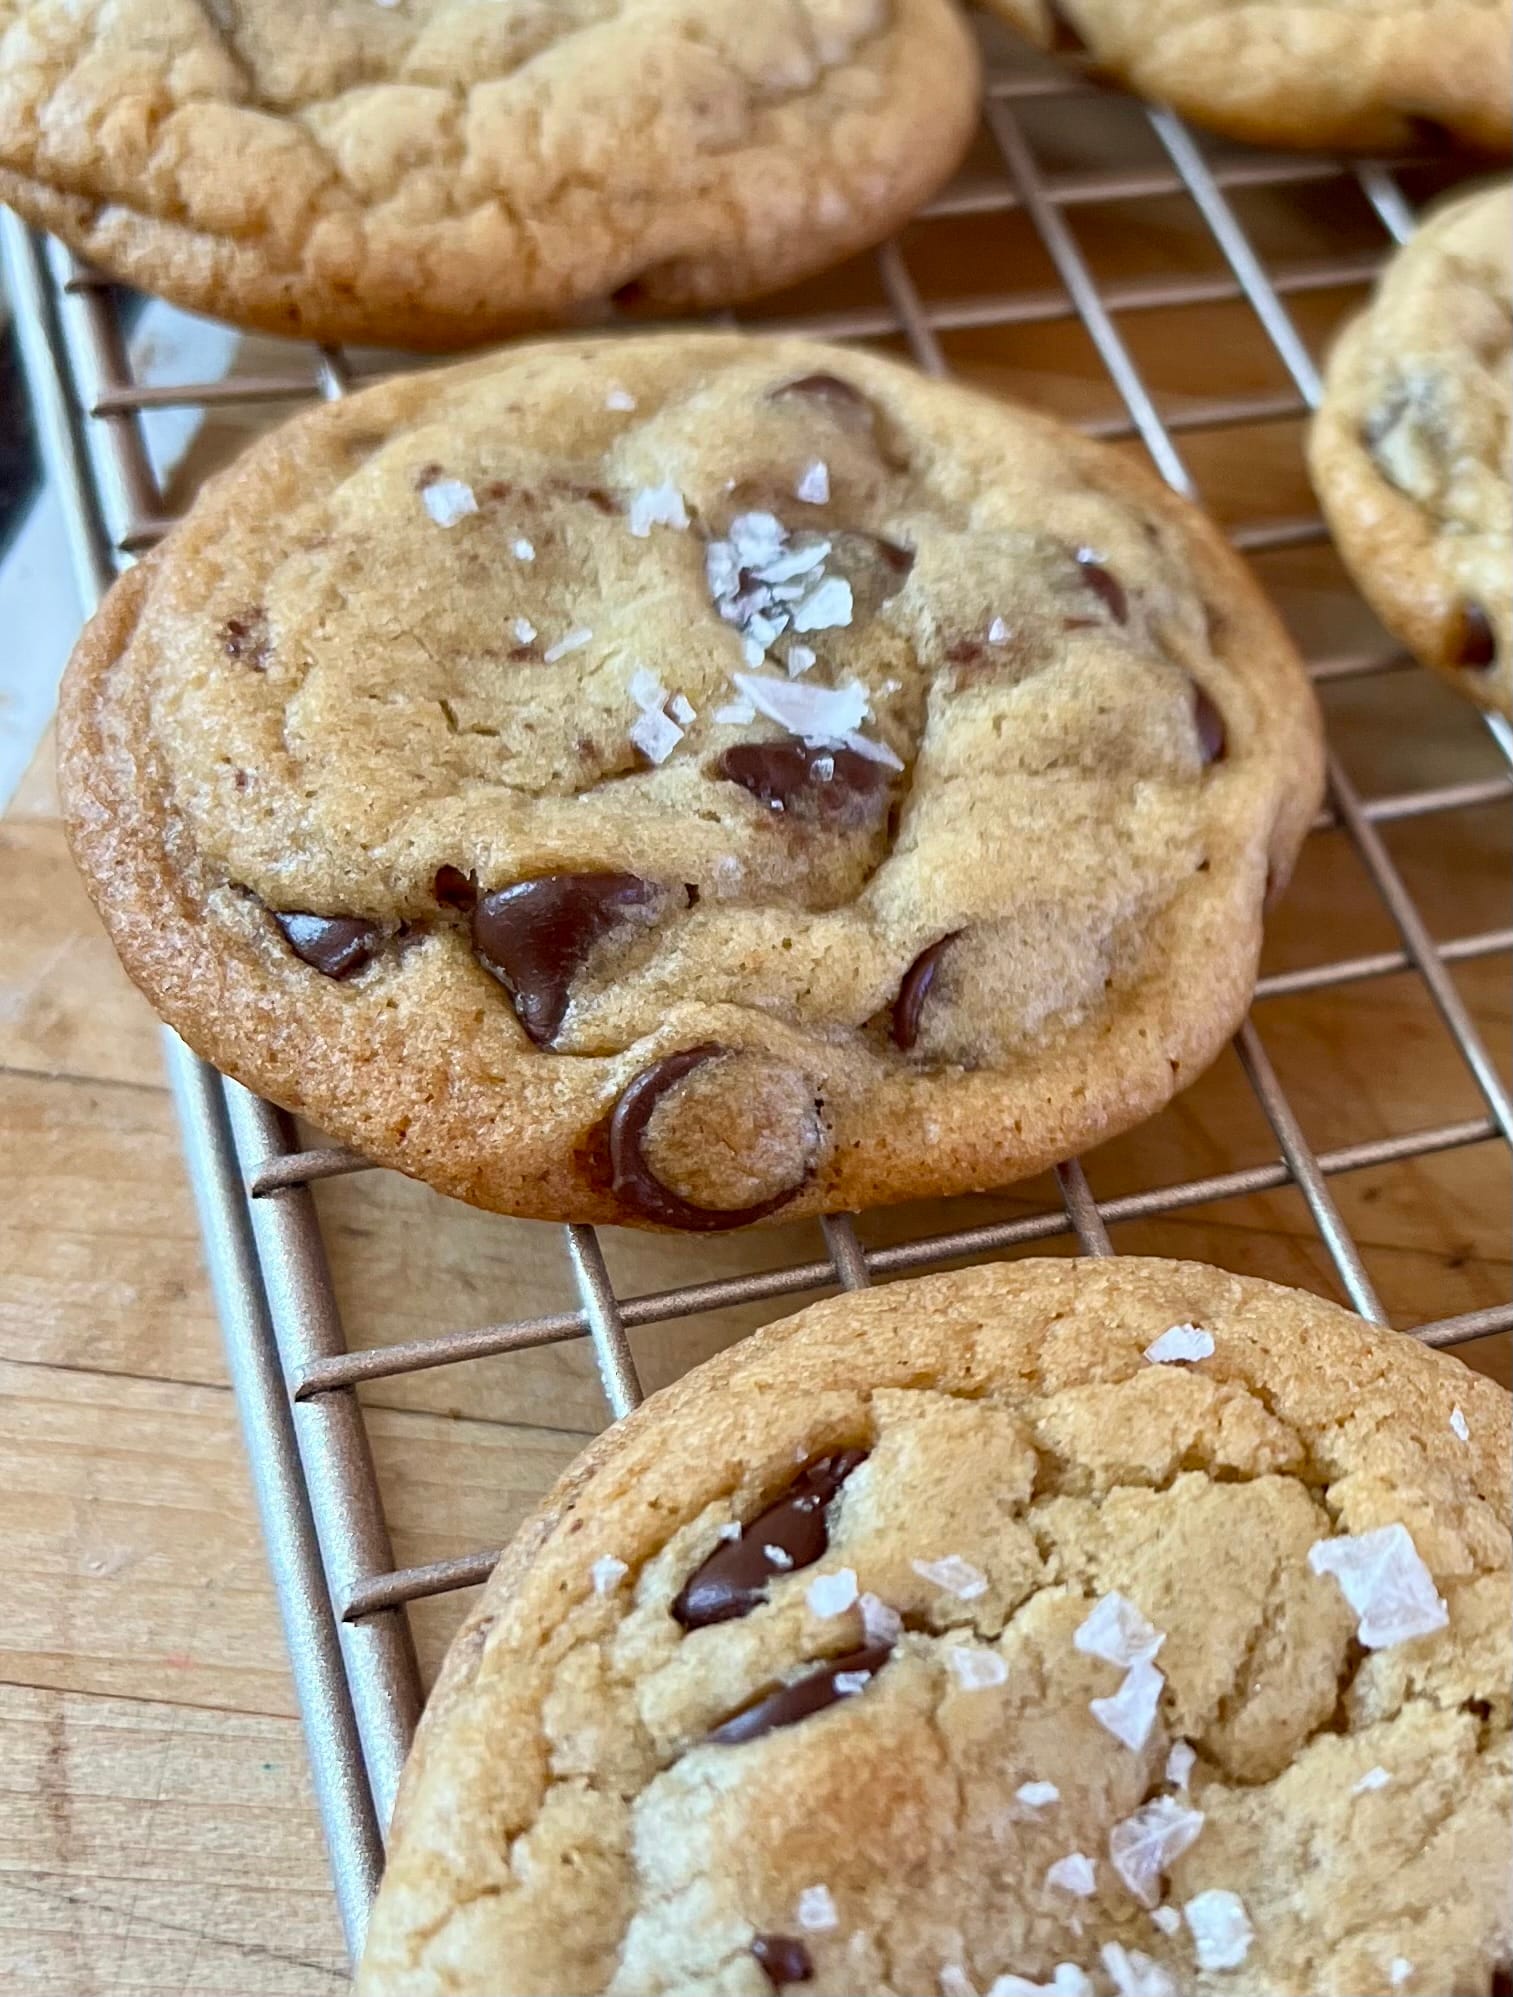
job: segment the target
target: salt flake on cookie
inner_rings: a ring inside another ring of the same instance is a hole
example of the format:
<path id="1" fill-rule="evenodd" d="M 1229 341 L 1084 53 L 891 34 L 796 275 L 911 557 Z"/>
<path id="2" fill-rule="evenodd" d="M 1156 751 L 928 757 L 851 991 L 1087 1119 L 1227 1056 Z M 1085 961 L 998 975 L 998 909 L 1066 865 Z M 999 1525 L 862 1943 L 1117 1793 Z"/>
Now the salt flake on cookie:
<path id="1" fill-rule="evenodd" d="M 1367 1649 L 1380 1649 L 1434 1633 L 1448 1625 L 1449 1611 L 1405 1526 L 1395 1523 L 1357 1535 L 1344 1535 L 1315 1543 L 1307 1556 L 1313 1573 L 1333 1576 L 1358 1619 L 1358 1639 Z"/>

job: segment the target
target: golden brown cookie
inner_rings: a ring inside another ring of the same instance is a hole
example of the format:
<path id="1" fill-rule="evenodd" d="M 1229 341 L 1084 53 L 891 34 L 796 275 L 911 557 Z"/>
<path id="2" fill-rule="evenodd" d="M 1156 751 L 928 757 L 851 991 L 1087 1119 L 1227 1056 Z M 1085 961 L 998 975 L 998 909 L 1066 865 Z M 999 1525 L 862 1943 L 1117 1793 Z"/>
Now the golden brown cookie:
<path id="1" fill-rule="evenodd" d="M 1255 974 L 1263 897 L 1285 879 L 1319 796 L 1318 716 L 1300 666 L 1247 573 L 1204 518 L 1119 454 L 1042 419 L 856 351 L 704 334 L 534 348 L 387 383 L 286 426 L 212 486 L 167 544 L 121 582 L 80 645 L 63 693 L 62 770 L 74 850 L 128 969 L 179 1033 L 219 1066 L 373 1156 L 478 1204 L 539 1217 L 706 1229 L 1007 1182 L 1150 1114 L 1214 1057 L 1243 1014 Z"/>
<path id="2" fill-rule="evenodd" d="M 666 1390 L 591 1447 L 506 1555 L 451 1650 L 405 1775 L 359 1997 L 751 1997 L 799 1984 L 819 1997 L 1096 1997 L 1484 1997 L 1509 1953 L 1509 1398 L 1456 1362 L 1306 1294 L 1189 1263 L 1018 1261 L 837 1298 L 763 1331 Z"/>
<path id="3" fill-rule="evenodd" d="M 1259 0 L 982 0 L 1042 49 L 1084 50 L 1097 71 L 1213 130 L 1262 145 L 1397 150 L 1450 139 L 1490 153 L 1507 153 L 1513 134 L 1513 71 L 1509 43 L 1513 14 L 1508 0 Z"/>
<path id="4" fill-rule="evenodd" d="M 116 276 L 181 305 L 265 330 L 323 340 L 448 349 L 591 314 L 618 291 L 655 312 L 711 307 L 785 285 L 879 240 L 911 214 L 954 168 L 976 122 L 977 64 L 973 41 L 949 0 L 414 0 L 113 0 L 111 5 L 0 0 L 0 198 Z"/>
<path id="5" fill-rule="evenodd" d="M 1513 188 L 1504 183 L 1459 197 L 1438 209 L 1388 266 L 1370 306 L 1345 331 L 1330 357 L 1323 401 L 1309 435 L 1310 470 L 1336 542 L 1366 596 L 1388 627 L 1463 694 L 1487 709 L 1513 714 L 1513 468 L 1510 464 L 1510 410 L 1513 398 Z"/>

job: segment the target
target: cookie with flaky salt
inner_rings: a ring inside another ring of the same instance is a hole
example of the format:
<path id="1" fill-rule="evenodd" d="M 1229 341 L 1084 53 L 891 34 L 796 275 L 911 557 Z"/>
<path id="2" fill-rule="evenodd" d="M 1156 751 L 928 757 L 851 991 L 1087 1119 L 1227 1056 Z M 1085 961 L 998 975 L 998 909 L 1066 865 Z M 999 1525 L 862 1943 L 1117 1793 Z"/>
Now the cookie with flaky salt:
<path id="1" fill-rule="evenodd" d="M 63 690 L 62 775 L 74 852 L 128 969 L 183 1038 L 218 1065 L 370 1155 L 483 1206 L 540 1217 L 704 1230 L 1004 1183 L 1148 1116 L 1214 1057 L 1243 1014 L 1256 970 L 1263 900 L 1285 880 L 1320 793 L 1318 716 L 1300 664 L 1246 571 L 1203 517 L 1121 456 L 1050 421 L 864 354 L 789 341 L 693 335 L 527 349 L 379 385 L 258 442 L 115 592 L 81 643 Z"/>
<path id="2" fill-rule="evenodd" d="M 588 1450 L 506 1556 L 450 1651 L 406 1774 L 358 1988 L 362 1997 L 522 1997 L 526 1993 L 755 1997 L 788 1987 L 836 1997 L 1363 1997 L 1487 1997 L 1509 1961 L 1509 1397 L 1454 1361 L 1305 1294 L 1196 1265 L 1113 1259 L 1006 1264 L 839 1297 L 759 1334 L 660 1394 Z"/>

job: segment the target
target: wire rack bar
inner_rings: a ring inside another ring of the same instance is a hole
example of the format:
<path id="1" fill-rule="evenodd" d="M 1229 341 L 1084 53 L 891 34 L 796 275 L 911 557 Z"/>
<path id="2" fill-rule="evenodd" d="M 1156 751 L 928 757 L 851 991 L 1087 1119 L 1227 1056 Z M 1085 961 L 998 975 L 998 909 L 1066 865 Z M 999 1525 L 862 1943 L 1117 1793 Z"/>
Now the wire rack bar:
<path id="1" fill-rule="evenodd" d="M 1258 1001 L 1335 989 L 1400 973 L 1421 980 L 1486 1105 L 1486 1113 L 1316 1151 L 1251 1019 L 1235 1040 L 1241 1065 L 1276 1143 L 1276 1155 L 1238 1168 L 1100 1199 L 1077 1159 L 1056 1168 L 1054 1204 L 917 1238 L 866 1247 L 852 1215 L 822 1221 L 823 1257 L 620 1297 L 594 1228 L 562 1230 L 574 1307 L 377 1347 L 350 1348 L 327 1270 L 313 1186 L 372 1166 L 342 1146 L 302 1144 L 288 1118 L 217 1076 L 171 1040 L 169 1063 L 348 1938 L 357 1948 L 381 1860 L 381 1836 L 420 1697 L 405 1605 L 483 1581 L 498 1554 L 492 1547 L 416 1566 L 396 1567 L 357 1388 L 411 1373 L 571 1341 L 589 1341 L 611 1417 L 626 1414 L 642 1397 L 633 1333 L 733 1305 L 770 1304 L 1059 1240 L 1104 1256 L 1117 1226 L 1266 1192 L 1295 1189 L 1351 1303 L 1380 1323 L 1383 1308 L 1330 1183 L 1343 1175 L 1494 1142 L 1513 1133 L 1508 1094 L 1448 969 L 1513 949 L 1513 925 L 1435 941 L 1379 829 L 1432 814 L 1506 804 L 1513 788 L 1513 730 L 1488 723 L 1508 767 L 1495 775 L 1364 799 L 1336 759 L 1317 830 L 1350 839 L 1402 946 L 1275 973 L 1259 981 Z M 1121 104 L 1118 117 L 1146 120 L 1163 156 L 1136 164 L 1046 169 L 1021 119 L 1048 103 L 1095 105 L 1099 87 L 1074 69 L 993 69 L 983 116 L 998 162 L 945 190 L 920 222 L 1020 210 L 1034 228 L 1056 274 L 1054 286 L 1005 283 L 986 294 L 924 297 L 909 264 L 917 226 L 876 254 L 881 303 L 761 322 L 765 328 L 842 339 L 903 339 L 921 369 L 944 376 L 955 332 L 1079 322 L 1093 343 L 1120 405 L 1082 424 L 1092 434 L 1139 441 L 1174 488 L 1196 490 L 1175 437 L 1300 419 L 1318 400 L 1318 367 L 1285 301 L 1365 281 L 1415 221 L 1390 161 L 1356 163 L 1234 152 L 1216 158 L 1169 113 Z M 390 363 L 328 349 L 291 349 L 288 367 L 177 385 L 138 380 L 121 334 L 114 291 L 98 274 L 5 216 L 0 237 L 48 466 L 62 496 L 80 594 L 91 604 L 131 557 L 154 546 L 174 521 L 153 474 L 141 424 L 155 412 L 337 398 Z M 1120 323 L 1131 314 L 1237 303 L 1248 305 L 1282 363 L 1287 385 L 1166 402 L 1145 381 Z M 1103 281 L 1073 228 L 1083 211 L 1179 198 L 1194 205 L 1224 261 L 1215 271 L 1156 271 Z M 1233 196 L 1327 184 L 1352 184 L 1382 225 L 1381 249 L 1269 262 L 1246 232 Z M 1230 539 L 1255 553 L 1311 547 L 1326 535 L 1312 515 L 1237 522 Z M 1491 1336 L 1513 1327 L 1513 1305 L 1501 1304 L 1419 1326 L 1413 1335 L 1435 1347 Z M 1314 659 L 1317 683 L 1404 671 L 1402 652 L 1385 648 Z"/>

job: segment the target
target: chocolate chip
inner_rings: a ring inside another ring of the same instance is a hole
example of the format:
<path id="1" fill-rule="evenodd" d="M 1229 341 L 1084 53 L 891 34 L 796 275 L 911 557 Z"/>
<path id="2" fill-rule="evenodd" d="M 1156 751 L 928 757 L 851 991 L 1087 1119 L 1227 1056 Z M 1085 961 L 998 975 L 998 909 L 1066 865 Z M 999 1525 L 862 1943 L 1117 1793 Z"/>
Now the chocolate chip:
<path id="1" fill-rule="evenodd" d="M 737 744 L 723 752 L 714 764 L 716 776 L 739 785 L 771 809 L 805 819 L 854 826 L 877 817 L 891 781 L 887 767 L 847 749 L 809 749 L 796 741 Z"/>
<path id="2" fill-rule="evenodd" d="M 508 990 L 523 1028 L 537 1046 L 551 1043 L 567 1011 L 572 981 L 595 943 L 632 910 L 653 903 L 658 892 L 650 883 L 626 873 L 546 875 L 490 893 L 479 901 L 473 915 L 472 941 L 479 960 Z"/>
<path id="3" fill-rule="evenodd" d="M 437 871 L 433 883 L 433 891 L 436 899 L 441 905 L 465 912 L 471 912 L 477 901 L 476 879 L 449 864 L 443 864 Z"/>
<path id="4" fill-rule="evenodd" d="M 1506 1968 L 1497 1968 L 1493 1973 L 1490 1989 L 1490 1997 L 1513 1997 L 1513 1972 Z"/>
<path id="5" fill-rule="evenodd" d="M 743 1744 L 800 1721 L 860 1691 L 890 1657 L 892 1645 L 874 1645 L 831 1660 L 805 1676 L 755 1700 L 706 1736 L 709 1743 L 723 1745 Z"/>
<path id="6" fill-rule="evenodd" d="M 893 1040 L 905 1052 L 916 1044 L 921 1012 L 934 980 L 941 956 L 961 932 L 957 930 L 942 938 L 919 955 L 904 974 L 893 1009 Z"/>
<path id="7" fill-rule="evenodd" d="M 1128 618 L 1128 596 L 1123 584 L 1086 550 L 1078 550 L 1076 557 L 1082 580 L 1105 604 L 1114 620 L 1121 625 L 1126 623 Z"/>
<path id="8" fill-rule="evenodd" d="M 355 917 L 328 917 L 302 912 L 275 912 L 275 919 L 296 956 L 330 978 L 345 979 L 369 963 L 383 935 L 378 924 Z"/>
<path id="9" fill-rule="evenodd" d="M 1481 669 L 1494 664 L 1497 654 L 1496 634 L 1486 611 L 1476 604 L 1468 602 L 1461 606 L 1456 642 L 1455 663 L 1462 668 Z"/>
<path id="10" fill-rule="evenodd" d="M 779 1989 L 791 1984 L 810 1981 L 814 1973 L 813 1961 L 805 1944 L 801 1939 L 775 1934 L 755 1935 L 750 1945 L 750 1951 L 774 1988 Z"/>
<path id="11" fill-rule="evenodd" d="M 1227 755 L 1227 730 L 1222 714 L 1207 692 L 1195 683 L 1193 691 L 1193 716 L 1203 762 L 1207 765 L 1223 760 Z"/>
<path id="12" fill-rule="evenodd" d="M 635 1078 L 618 1099 L 608 1124 L 608 1147 L 612 1188 L 617 1196 L 648 1219 L 670 1227 L 709 1232 L 751 1224 L 778 1210 L 794 1196 L 796 1185 L 746 1208 L 725 1210 L 700 1207 L 682 1198 L 654 1176 L 641 1149 L 646 1129 L 663 1096 L 704 1062 L 725 1057 L 731 1050 L 713 1042 L 665 1056 Z"/>
<path id="13" fill-rule="evenodd" d="M 825 1508 L 846 1479 L 866 1459 L 867 1451 L 853 1449 L 826 1456 L 811 1464 L 780 1499 L 743 1528 L 740 1540 L 722 1543 L 695 1571 L 671 1605 L 671 1615 L 687 1630 L 745 1616 L 763 1599 L 768 1581 L 776 1574 L 806 1568 L 821 1558 L 829 1547 Z"/>
<path id="14" fill-rule="evenodd" d="M 224 650 L 231 659 L 256 671 L 264 670 L 269 656 L 270 644 L 265 612 L 261 608 L 248 611 L 245 615 L 226 619 L 221 628 L 221 637 Z"/>
<path id="15" fill-rule="evenodd" d="M 774 1989 L 780 1990 L 789 1985 L 811 1981 L 814 1974 L 814 1965 L 807 1946 L 798 1938 L 775 1934 L 755 1935 L 750 1945 L 750 1951 Z"/>
<path id="16" fill-rule="evenodd" d="M 834 419 L 846 427 L 871 430 L 876 414 L 873 404 L 860 390 L 841 378 L 829 373 L 814 373 L 779 386 L 771 391 L 770 399 L 779 400 L 792 396 L 798 396 L 821 404 Z"/>

